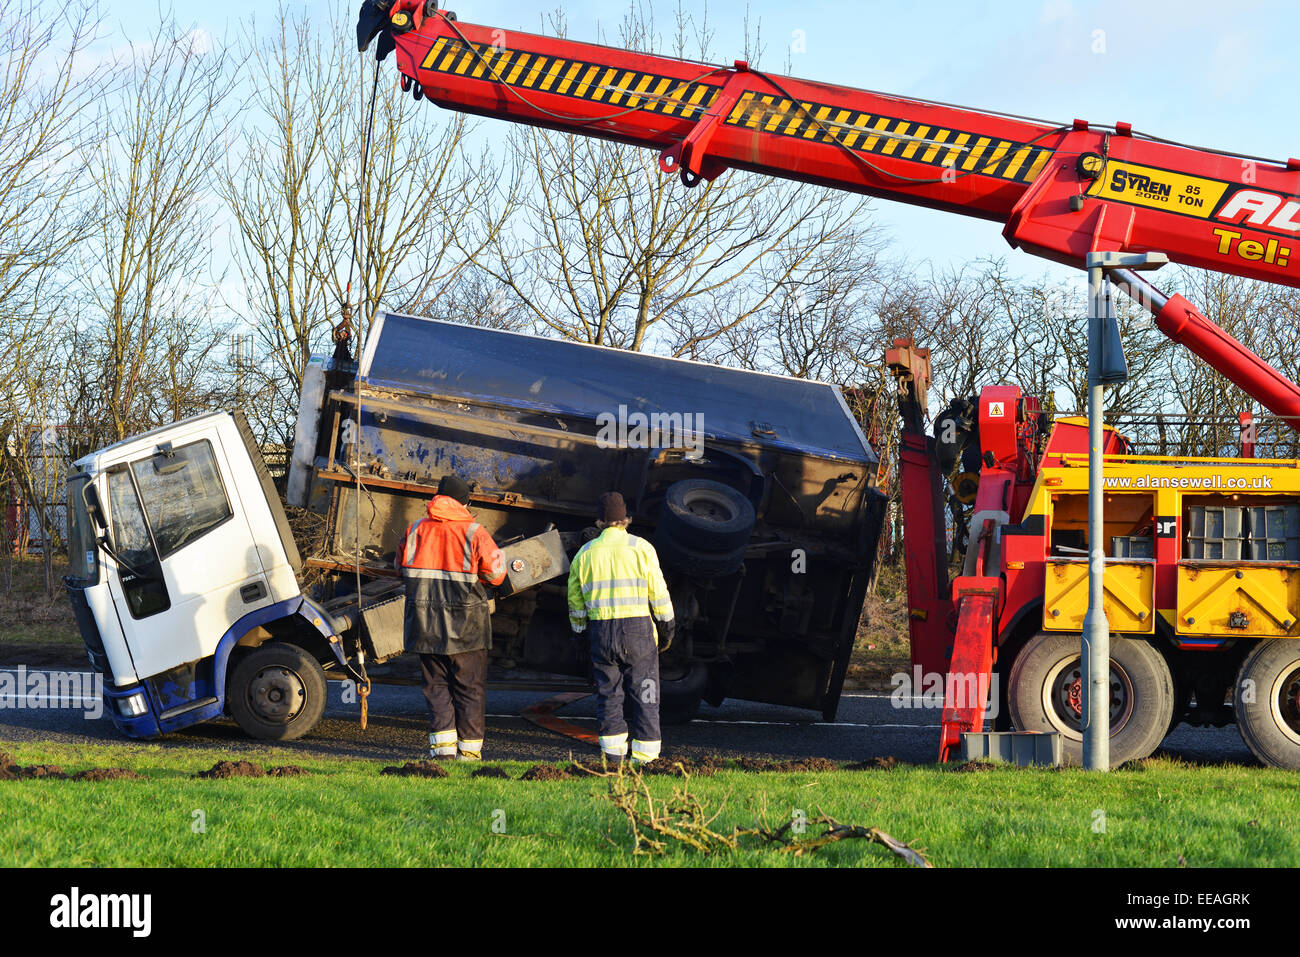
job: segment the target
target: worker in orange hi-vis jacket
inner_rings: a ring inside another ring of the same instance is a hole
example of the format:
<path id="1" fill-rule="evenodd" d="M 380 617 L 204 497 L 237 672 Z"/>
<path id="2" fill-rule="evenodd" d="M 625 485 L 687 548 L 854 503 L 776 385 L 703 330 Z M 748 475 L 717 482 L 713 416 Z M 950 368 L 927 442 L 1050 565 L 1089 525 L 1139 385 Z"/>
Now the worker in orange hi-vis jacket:
<path id="1" fill-rule="evenodd" d="M 477 523 L 467 507 L 471 488 L 460 478 L 449 473 L 441 479 L 436 496 L 428 503 L 426 516 L 412 524 L 397 547 L 395 564 L 405 579 L 404 645 L 407 651 L 420 655 L 423 691 L 428 705 L 430 758 L 438 759 L 480 760 L 485 732 L 487 655 L 491 645 L 490 597 L 486 586 L 499 586 L 506 578 L 504 556 L 486 529 Z"/>

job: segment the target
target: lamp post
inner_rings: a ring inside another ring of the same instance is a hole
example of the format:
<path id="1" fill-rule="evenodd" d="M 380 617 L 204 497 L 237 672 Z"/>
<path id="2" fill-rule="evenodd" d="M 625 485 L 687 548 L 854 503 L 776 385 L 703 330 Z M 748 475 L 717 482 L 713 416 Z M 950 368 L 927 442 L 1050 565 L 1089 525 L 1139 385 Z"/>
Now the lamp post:
<path id="1" fill-rule="evenodd" d="M 1089 445 L 1088 476 L 1089 499 L 1088 518 L 1089 563 L 1088 570 L 1088 602 L 1081 641 L 1083 762 L 1086 770 L 1109 770 L 1110 656 L 1110 636 L 1104 601 L 1105 550 L 1103 514 L 1104 505 L 1103 406 L 1105 385 L 1123 383 L 1127 378 L 1127 369 L 1111 298 L 1109 271 L 1118 269 L 1143 270 L 1157 269 L 1169 261 L 1163 253 L 1134 254 L 1111 252 L 1092 252 L 1086 258 L 1089 291 L 1088 332 L 1088 423 Z"/>

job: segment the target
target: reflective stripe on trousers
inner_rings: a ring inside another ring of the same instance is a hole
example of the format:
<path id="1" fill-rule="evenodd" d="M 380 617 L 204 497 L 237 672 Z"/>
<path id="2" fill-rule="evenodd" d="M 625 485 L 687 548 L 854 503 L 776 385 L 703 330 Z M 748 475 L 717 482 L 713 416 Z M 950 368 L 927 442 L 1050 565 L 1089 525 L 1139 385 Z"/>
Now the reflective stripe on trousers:
<path id="1" fill-rule="evenodd" d="M 661 741 L 642 741 L 634 739 L 631 743 L 631 760 L 634 765 L 644 764 L 656 760 L 660 755 Z"/>
<path id="2" fill-rule="evenodd" d="M 602 751 L 606 756 L 620 758 L 628 754 L 628 734 L 625 732 L 620 734 L 610 735 L 600 735 L 599 744 Z"/>
<path id="3" fill-rule="evenodd" d="M 456 752 L 457 732 L 454 727 L 449 730 L 429 733 L 430 755 L 434 757 L 441 756 L 454 756 Z"/>

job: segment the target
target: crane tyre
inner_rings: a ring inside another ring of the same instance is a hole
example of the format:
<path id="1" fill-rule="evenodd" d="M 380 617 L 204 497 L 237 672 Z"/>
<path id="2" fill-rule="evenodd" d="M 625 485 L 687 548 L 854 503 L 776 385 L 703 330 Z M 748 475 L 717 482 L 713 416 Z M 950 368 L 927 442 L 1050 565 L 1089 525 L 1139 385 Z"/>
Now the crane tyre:
<path id="1" fill-rule="evenodd" d="M 1069 765 L 1082 765 L 1082 734 L 1080 727 L 1082 681 L 1080 639 L 1078 634 L 1038 633 L 1021 649 L 1011 668 L 1008 683 L 1008 707 L 1014 728 L 1024 731 L 1060 732 L 1064 762 Z M 1170 727 L 1174 706 L 1174 686 L 1168 664 L 1158 650 L 1143 640 L 1112 637 L 1110 643 L 1111 680 L 1110 735 L 1110 767 L 1150 756 L 1160 744 Z"/>
<path id="2" fill-rule="evenodd" d="M 1239 670 L 1234 692 L 1234 709 L 1239 731 L 1245 743 L 1260 761 L 1269 766 L 1294 770 L 1300 769 L 1300 643 L 1293 639 L 1269 639 L 1261 642 L 1247 654 Z"/>

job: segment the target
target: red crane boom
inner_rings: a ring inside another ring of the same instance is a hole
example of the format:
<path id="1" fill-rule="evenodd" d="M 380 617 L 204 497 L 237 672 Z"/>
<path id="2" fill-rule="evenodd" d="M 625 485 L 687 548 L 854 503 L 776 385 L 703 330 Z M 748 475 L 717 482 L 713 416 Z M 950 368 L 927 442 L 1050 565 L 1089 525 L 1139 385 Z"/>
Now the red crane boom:
<path id="1" fill-rule="evenodd" d="M 738 168 L 1002 222 L 1010 245 L 1078 267 L 1092 251 L 1165 252 L 1171 261 L 1294 286 L 1300 284 L 1300 159 L 1277 163 L 1175 144 L 1137 134 L 1127 123 L 1104 128 L 1079 120 L 1063 126 L 762 72 L 740 61 L 726 67 L 460 22 L 444 10 L 425 14 L 421 0 L 393 0 L 388 24 L 405 84 L 442 107 L 659 149 L 665 170 L 677 170 L 689 185 Z"/>

